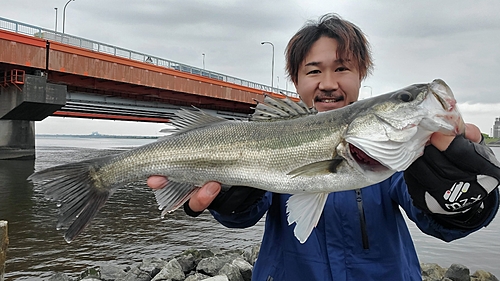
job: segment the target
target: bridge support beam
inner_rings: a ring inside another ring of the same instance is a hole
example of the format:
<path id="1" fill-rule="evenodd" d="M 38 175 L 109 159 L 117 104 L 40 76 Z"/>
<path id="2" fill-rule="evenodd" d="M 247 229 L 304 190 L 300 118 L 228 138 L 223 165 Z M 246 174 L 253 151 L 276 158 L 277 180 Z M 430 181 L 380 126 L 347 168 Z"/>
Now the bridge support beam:
<path id="1" fill-rule="evenodd" d="M 16 84 L 3 83 L 0 92 L 0 159 L 18 159 L 22 158 L 31 159 L 35 158 L 35 128 L 34 121 L 41 121 L 54 112 L 60 109 L 66 103 L 66 86 L 48 83 L 45 76 L 23 75 L 22 79 L 16 79 Z"/>

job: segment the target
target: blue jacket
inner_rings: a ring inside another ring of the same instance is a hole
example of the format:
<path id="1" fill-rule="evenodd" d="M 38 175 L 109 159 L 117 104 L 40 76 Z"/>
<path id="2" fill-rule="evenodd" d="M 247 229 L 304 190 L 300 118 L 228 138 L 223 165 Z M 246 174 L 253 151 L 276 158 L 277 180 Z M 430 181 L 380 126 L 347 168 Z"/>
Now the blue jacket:
<path id="1" fill-rule="evenodd" d="M 388 179 L 380 183 L 358 190 L 330 193 L 322 215 L 317 226 L 305 243 L 301 244 L 293 234 L 294 225 L 288 226 L 286 215 L 286 202 L 290 195 L 278 194 L 267 192 L 261 201 L 245 212 L 226 216 L 211 211 L 215 218 L 223 225 L 234 228 L 242 228 L 251 226 L 258 222 L 267 211 L 265 230 L 259 255 L 254 267 L 252 280 L 259 281 L 271 280 L 275 281 L 286 280 L 331 280 L 336 281 L 359 280 L 404 280 L 421 281 L 420 264 L 410 234 L 399 207 L 405 210 L 406 214 L 423 232 L 448 242 L 463 237 L 477 230 L 468 230 L 446 229 L 420 210 L 414 207 L 403 178 L 403 173 L 397 173 Z M 488 224 L 493 218 L 497 210 L 490 214 L 484 225 Z M 498 189 L 491 193 L 498 200 Z"/>

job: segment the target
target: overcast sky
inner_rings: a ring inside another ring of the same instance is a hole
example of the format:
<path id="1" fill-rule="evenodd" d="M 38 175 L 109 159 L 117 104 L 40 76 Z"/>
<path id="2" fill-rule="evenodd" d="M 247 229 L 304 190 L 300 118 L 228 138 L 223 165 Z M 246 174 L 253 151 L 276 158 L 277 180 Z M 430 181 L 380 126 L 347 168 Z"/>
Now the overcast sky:
<path id="1" fill-rule="evenodd" d="M 172 0 L 76 0 L 67 5 L 65 33 L 109 44 L 202 68 L 204 52 L 206 69 L 263 84 L 271 84 L 271 67 L 272 49 L 270 45 L 261 45 L 261 41 L 271 41 L 275 47 L 275 86 L 294 91 L 293 85 L 286 79 L 284 68 L 284 49 L 289 39 L 307 20 L 316 19 L 325 13 L 334 12 L 358 25 L 365 33 L 371 43 L 375 66 L 374 73 L 363 82 L 361 97 L 380 94 L 398 89 L 414 83 L 429 82 L 436 78 L 444 79 L 454 92 L 465 120 L 479 126 L 482 132 L 490 134 L 495 118 L 500 116 L 499 74 L 500 66 L 500 0 L 476 1 L 461 0 L 377 1 L 340 1 L 308 0 L 300 1 L 212 0 L 208 1 Z M 142 134 L 153 135 L 166 125 L 111 121 L 92 121 L 81 119 L 51 117 L 36 124 L 37 133 L 74 133 L 85 134 L 95 131 L 105 134 Z M 56 13 L 54 8 L 58 7 L 58 30 L 62 31 L 62 13 L 66 0 L 18 0 L 2 2 L 0 17 L 50 29 L 55 29 Z"/>

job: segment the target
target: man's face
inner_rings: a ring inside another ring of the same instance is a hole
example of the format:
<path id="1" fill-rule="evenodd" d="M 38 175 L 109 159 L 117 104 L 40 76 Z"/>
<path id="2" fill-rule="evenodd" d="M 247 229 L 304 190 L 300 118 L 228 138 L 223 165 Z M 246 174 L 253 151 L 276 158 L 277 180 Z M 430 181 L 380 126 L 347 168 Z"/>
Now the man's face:
<path id="1" fill-rule="evenodd" d="M 303 101 L 309 106 L 314 106 L 319 112 L 326 111 L 343 107 L 357 100 L 359 95 L 359 90 L 361 83 L 359 72 L 355 65 L 347 61 L 340 61 L 337 55 L 337 40 L 323 36 L 318 39 L 312 46 L 298 70 L 297 81 L 295 85 L 298 93 Z"/>

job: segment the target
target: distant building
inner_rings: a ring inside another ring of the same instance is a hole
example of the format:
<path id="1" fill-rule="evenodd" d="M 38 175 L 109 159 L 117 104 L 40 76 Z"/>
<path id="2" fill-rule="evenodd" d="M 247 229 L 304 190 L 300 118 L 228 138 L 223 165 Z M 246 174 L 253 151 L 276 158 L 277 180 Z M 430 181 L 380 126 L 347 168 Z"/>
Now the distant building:
<path id="1" fill-rule="evenodd" d="M 500 117 L 497 117 L 495 120 L 495 122 L 493 126 L 493 138 L 500 138 Z"/>

